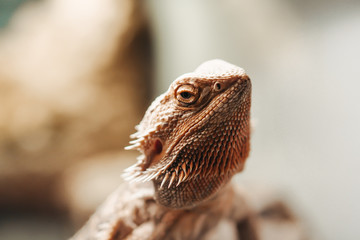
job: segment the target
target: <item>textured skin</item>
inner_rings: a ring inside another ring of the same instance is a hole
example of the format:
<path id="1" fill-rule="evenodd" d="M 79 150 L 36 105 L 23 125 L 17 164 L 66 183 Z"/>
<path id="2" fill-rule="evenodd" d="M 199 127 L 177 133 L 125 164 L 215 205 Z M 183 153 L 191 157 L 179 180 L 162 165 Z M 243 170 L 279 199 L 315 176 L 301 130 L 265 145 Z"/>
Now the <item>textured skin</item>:
<path id="1" fill-rule="evenodd" d="M 267 239 L 288 240 L 301 238 L 287 229 L 275 228 L 289 222 L 292 229 L 298 230 L 297 224 L 288 210 L 281 205 L 258 203 L 253 207 L 248 205 L 255 200 L 248 201 L 246 191 L 240 192 L 228 183 L 233 175 L 242 170 L 249 152 L 251 89 L 251 83 L 243 69 L 220 60 L 213 60 L 204 63 L 193 72 L 181 76 L 172 83 L 168 91 L 158 97 L 150 106 L 133 136 L 135 139 L 129 149 L 138 149 L 141 153 L 138 162 L 126 171 L 126 178 L 134 183 L 122 187 L 112 194 L 90 219 L 86 225 L 74 236 L 73 240 L 93 239 L 102 240 L 139 239 L 239 239 L 246 240 Z M 259 224 L 267 235 L 272 234 L 270 238 L 260 237 Z M 267 199 L 260 195 L 252 199 Z"/>
<path id="2" fill-rule="evenodd" d="M 143 154 L 138 163 L 128 170 L 128 178 L 132 180 L 147 181 L 153 180 L 155 188 L 155 195 L 158 202 L 167 207 L 177 208 L 192 207 L 215 194 L 223 185 L 227 183 L 234 174 L 242 170 L 249 151 L 251 90 L 251 82 L 243 69 L 220 60 L 213 60 L 204 63 L 193 72 L 181 76 L 174 81 L 167 92 L 157 98 L 149 108 L 138 127 L 138 132 L 132 136 L 137 138 L 130 148 L 139 150 Z M 181 96 L 184 92 L 189 99 L 185 99 Z"/>
<path id="3" fill-rule="evenodd" d="M 218 197 L 210 200 L 205 203 L 190 210 L 182 209 L 172 209 L 163 207 L 156 202 L 154 198 L 154 191 L 150 184 L 144 184 L 135 184 L 128 186 L 123 186 L 113 193 L 89 220 L 85 226 L 71 239 L 74 240 L 109 240 L 132 239 L 184 239 L 188 240 L 207 239 L 219 239 L 218 236 L 223 236 L 227 239 L 239 239 L 240 236 L 247 240 L 256 240 L 255 225 L 253 215 L 243 198 L 229 186 L 222 190 Z M 233 236 L 228 234 L 224 236 L 224 225 L 226 231 L 229 227 L 235 230 Z M 245 229 L 240 228 L 245 225 Z"/>

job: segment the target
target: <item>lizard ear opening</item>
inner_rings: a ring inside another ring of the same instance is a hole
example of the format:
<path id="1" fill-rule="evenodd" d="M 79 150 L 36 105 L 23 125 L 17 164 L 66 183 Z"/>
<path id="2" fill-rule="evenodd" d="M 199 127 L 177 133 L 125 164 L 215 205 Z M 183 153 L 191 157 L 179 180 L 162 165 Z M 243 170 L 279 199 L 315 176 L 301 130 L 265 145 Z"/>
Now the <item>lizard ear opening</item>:
<path id="1" fill-rule="evenodd" d="M 163 144 L 161 140 L 157 138 L 158 139 L 154 139 L 154 140 L 151 144 L 150 148 L 146 151 L 145 152 L 146 159 L 142 167 L 143 172 L 144 171 L 148 168 L 155 165 L 156 164 L 160 161 L 164 154 L 163 149 Z"/>
<path id="2" fill-rule="evenodd" d="M 161 153 L 163 149 L 163 145 L 161 141 L 162 140 L 156 139 L 154 145 L 154 152 L 155 154 L 159 154 Z"/>

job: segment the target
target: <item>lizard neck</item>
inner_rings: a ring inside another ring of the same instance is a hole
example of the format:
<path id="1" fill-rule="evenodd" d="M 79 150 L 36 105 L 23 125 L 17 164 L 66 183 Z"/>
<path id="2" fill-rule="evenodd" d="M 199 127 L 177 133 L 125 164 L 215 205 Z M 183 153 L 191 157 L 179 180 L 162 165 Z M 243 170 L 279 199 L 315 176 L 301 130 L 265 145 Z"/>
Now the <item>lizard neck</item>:
<path id="1" fill-rule="evenodd" d="M 226 203 L 231 201 L 232 200 L 234 195 L 234 191 L 233 186 L 231 182 L 227 182 L 224 186 L 220 188 L 218 192 L 217 192 L 212 196 L 208 199 L 204 201 L 193 207 L 193 208 L 198 210 L 201 211 L 203 210 L 208 212 L 210 209 L 211 213 L 213 211 L 217 212 L 219 209 L 223 210 Z"/>

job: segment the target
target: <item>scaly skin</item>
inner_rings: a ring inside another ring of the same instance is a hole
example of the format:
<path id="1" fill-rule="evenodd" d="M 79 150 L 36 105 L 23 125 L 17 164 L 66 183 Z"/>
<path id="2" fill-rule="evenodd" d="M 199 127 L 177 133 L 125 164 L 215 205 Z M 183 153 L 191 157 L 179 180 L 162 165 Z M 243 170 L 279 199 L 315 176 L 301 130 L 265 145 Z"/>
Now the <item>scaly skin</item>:
<path id="1" fill-rule="evenodd" d="M 131 181 L 143 183 L 133 184 L 126 188 L 122 188 L 111 195 L 85 226 L 73 239 L 201 239 L 211 239 L 211 231 L 223 221 L 227 222 L 238 230 L 236 237 L 243 239 L 257 239 L 251 214 L 245 200 L 228 184 L 233 175 L 242 170 L 249 151 L 250 127 L 251 83 L 244 70 L 221 60 L 213 60 L 204 63 L 193 72 L 181 76 L 172 83 L 168 91 L 158 97 L 151 105 L 137 128 L 138 132 L 131 136 L 135 139 L 129 149 L 135 149 L 141 152 L 139 160 L 135 165 L 126 170 L 126 178 Z"/>
<path id="2" fill-rule="evenodd" d="M 234 174 L 242 170 L 249 151 L 250 126 L 251 82 L 243 69 L 220 60 L 213 60 L 204 63 L 193 72 L 180 77 L 173 82 L 167 92 L 157 98 L 150 107 L 138 127 L 138 132 L 132 136 L 137 138 L 129 149 L 136 149 L 142 152 L 142 156 L 136 165 L 128 169 L 128 179 L 142 181 L 153 181 L 155 189 L 156 200 L 162 205 L 173 208 L 183 208 L 192 207 L 202 202 L 212 196 L 231 179 Z"/>

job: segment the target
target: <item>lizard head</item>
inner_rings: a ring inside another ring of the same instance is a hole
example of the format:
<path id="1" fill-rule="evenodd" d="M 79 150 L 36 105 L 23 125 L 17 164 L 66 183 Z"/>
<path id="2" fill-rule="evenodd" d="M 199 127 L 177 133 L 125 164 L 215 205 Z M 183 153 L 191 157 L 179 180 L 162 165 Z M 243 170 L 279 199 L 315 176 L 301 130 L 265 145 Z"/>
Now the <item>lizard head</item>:
<path id="1" fill-rule="evenodd" d="M 137 127 L 137 132 L 131 136 L 135 139 L 127 149 L 137 149 L 142 153 L 136 164 L 126 170 L 127 178 L 136 181 L 153 181 L 155 188 L 155 197 L 158 203 L 168 207 L 179 208 L 192 207 L 210 198 L 223 186 L 229 181 L 234 174 L 242 170 L 249 151 L 250 126 L 251 84 L 249 77 L 245 74 L 244 70 L 221 60 L 211 60 L 200 65 L 194 72 L 182 75 L 174 81 L 166 92 L 155 99 L 145 114 L 144 118 Z"/>

